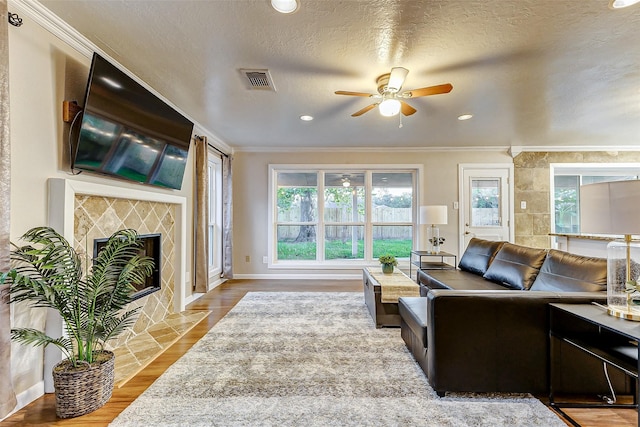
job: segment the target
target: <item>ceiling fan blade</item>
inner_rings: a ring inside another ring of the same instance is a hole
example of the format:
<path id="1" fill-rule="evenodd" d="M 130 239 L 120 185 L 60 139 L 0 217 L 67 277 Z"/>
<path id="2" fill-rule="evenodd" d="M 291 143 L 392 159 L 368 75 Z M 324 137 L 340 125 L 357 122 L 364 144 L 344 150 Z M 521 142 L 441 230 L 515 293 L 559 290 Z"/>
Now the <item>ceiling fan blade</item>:
<path id="1" fill-rule="evenodd" d="M 372 94 L 359 92 L 341 91 L 337 91 L 334 93 L 340 95 L 355 96 L 370 97 L 375 96 Z"/>
<path id="2" fill-rule="evenodd" d="M 445 84 L 416 89 L 409 91 L 403 93 L 403 97 L 404 96 L 411 98 L 426 96 L 440 94 L 448 93 L 454 88 L 450 83 Z"/>
<path id="3" fill-rule="evenodd" d="M 398 92 L 401 88 L 403 84 L 409 71 L 402 67 L 394 67 L 391 71 L 389 79 L 387 86 L 388 90 L 392 92 Z"/>
<path id="4" fill-rule="evenodd" d="M 400 101 L 401 105 L 401 111 L 405 116 L 409 116 L 415 113 L 417 110 L 407 103 L 403 101 Z"/>
<path id="5" fill-rule="evenodd" d="M 379 103 L 374 103 L 356 112 L 351 115 L 352 117 L 356 117 L 361 115 L 371 110 L 376 107 Z"/>

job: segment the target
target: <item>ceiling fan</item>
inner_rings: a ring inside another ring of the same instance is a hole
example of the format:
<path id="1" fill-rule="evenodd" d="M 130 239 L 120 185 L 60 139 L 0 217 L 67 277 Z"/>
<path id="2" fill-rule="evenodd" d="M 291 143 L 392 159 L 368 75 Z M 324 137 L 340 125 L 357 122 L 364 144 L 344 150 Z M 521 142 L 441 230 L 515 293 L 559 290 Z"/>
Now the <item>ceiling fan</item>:
<path id="1" fill-rule="evenodd" d="M 409 71 L 402 67 L 393 67 L 390 73 L 383 74 L 376 79 L 378 94 L 372 94 L 360 92 L 340 91 L 334 93 L 340 95 L 368 97 L 377 99 L 378 101 L 358 111 L 350 116 L 354 117 L 360 116 L 378 106 L 381 114 L 384 116 L 394 116 L 401 112 L 406 116 L 414 114 L 417 110 L 403 100 L 406 99 L 448 93 L 452 90 L 453 86 L 449 83 L 400 92 L 405 79 Z"/>

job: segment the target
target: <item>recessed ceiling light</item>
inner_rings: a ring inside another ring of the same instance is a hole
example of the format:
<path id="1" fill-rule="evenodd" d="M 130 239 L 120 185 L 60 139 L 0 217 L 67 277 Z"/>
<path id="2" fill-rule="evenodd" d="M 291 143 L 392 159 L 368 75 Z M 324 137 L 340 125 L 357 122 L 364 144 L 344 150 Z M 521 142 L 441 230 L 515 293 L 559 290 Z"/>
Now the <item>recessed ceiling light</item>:
<path id="1" fill-rule="evenodd" d="M 609 7 L 611 9 L 619 9 L 628 7 L 640 2 L 640 0 L 610 0 Z"/>
<path id="2" fill-rule="evenodd" d="M 462 121 L 471 119 L 474 116 L 471 114 L 463 114 L 458 117 L 458 120 Z"/>
<path id="3" fill-rule="evenodd" d="M 301 115 L 300 118 L 300 120 L 305 121 L 312 121 L 314 119 L 313 116 L 307 115 Z"/>
<path id="4" fill-rule="evenodd" d="M 286 14 L 294 12 L 299 8 L 298 0 L 271 0 L 271 4 L 274 9 L 279 12 Z"/>

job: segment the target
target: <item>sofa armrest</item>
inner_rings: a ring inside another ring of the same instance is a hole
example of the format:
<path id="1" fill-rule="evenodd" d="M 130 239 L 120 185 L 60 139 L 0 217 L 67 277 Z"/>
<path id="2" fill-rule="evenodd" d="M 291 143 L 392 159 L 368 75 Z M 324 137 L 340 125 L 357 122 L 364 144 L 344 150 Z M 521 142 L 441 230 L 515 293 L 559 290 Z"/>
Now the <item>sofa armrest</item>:
<path id="1" fill-rule="evenodd" d="M 491 291 L 477 291 L 433 290 L 427 294 L 427 328 L 428 358 L 427 375 L 434 389 L 439 392 L 452 390 L 469 391 L 491 391 L 544 393 L 548 392 L 549 316 L 548 304 L 553 302 L 576 303 L 604 302 L 607 295 L 600 293 L 581 292 L 571 293 L 545 292 L 532 292 L 515 290 Z"/>

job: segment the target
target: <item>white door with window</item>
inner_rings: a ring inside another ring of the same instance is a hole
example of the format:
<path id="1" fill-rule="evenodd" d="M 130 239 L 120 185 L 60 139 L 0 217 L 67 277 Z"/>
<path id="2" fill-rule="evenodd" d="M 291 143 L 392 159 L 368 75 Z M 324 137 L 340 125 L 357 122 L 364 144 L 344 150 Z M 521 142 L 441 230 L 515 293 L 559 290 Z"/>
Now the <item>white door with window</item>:
<path id="1" fill-rule="evenodd" d="M 459 253 L 463 254 L 471 238 L 475 237 L 487 240 L 513 241 L 514 237 L 512 224 L 513 210 L 513 164 L 480 164 L 459 165 L 460 205 L 459 228 L 461 232 Z"/>

